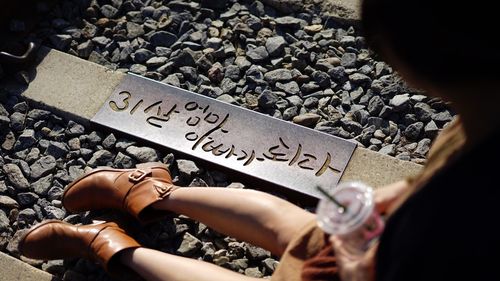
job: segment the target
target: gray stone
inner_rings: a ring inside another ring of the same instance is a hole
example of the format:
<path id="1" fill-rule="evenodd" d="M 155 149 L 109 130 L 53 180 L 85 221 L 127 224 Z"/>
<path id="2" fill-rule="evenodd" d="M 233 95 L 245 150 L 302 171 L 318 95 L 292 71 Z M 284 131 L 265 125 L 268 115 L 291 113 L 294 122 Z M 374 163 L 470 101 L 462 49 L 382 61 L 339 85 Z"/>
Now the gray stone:
<path id="1" fill-rule="evenodd" d="M 409 95 L 410 94 L 403 94 L 401 95 L 397 95 L 392 98 L 389 103 L 389 105 L 393 107 L 394 111 L 396 111 L 397 112 L 406 110 L 409 105 L 410 100 Z"/>
<path id="2" fill-rule="evenodd" d="M 15 134 L 11 131 L 9 131 L 5 136 L 1 146 L 2 149 L 6 151 L 9 151 L 13 149 L 16 142 Z"/>
<path id="3" fill-rule="evenodd" d="M 87 164 L 91 167 L 104 166 L 108 165 L 108 163 L 112 163 L 114 158 L 113 154 L 107 150 L 100 150 L 95 152 L 94 152 L 91 158 L 88 162 Z"/>
<path id="4" fill-rule="evenodd" d="M 293 120 L 293 122 L 299 125 L 305 126 L 308 127 L 314 127 L 318 122 L 321 118 L 321 116 L 317 114 L 313 113 L 306 113 L 294 117 Z"/>
<path id="5" fill-rule="evenodd" d="M 42 157 L 33 163 L 30 167 L 31 171 L 30 175 L 32 179 L 37 179 L 46 175 L 52 172 L 53 172 L 56 167 L 56 159 L 52 156 L 48 155 L 50 156 L 46 156 Z"/>
<path id="6" fill-rule="evenodd" d="M 0 115 L 0 128 L 7 128 L 10 124 L 11 121 L 9 117 L 7 116 Z"/>
<path id="7" fill-rule="evenodd" d="M 271 83 L 282 82 L 287 82 L 291 80 L 292 80 L 292 74 L 290 70 L 286 69 L 277 69 L 265 73 L 264 76 L 265 80 Z"/>
<path id="8" fill-rule="evenodd" d="M 31 164 L 40 158 L 40 151 L 37 147 L 33 147 L 27 155 L 25 159 L 27 163 Z"/>
<path id="9" fill-rule="evenodd" d="M 73 181 L 83 174 L 84 174 L 84 170 L 79 166 L 73 165 L 68 168 L 68 174 L 70 181 Z"/>
<path id="10" fill-rule="evenodd" d="M 246 53 L 247 56 L 250 60 L 251 61 L 255 63 L 259 63 L 263 62 L 269 58 L 269 55 L 265 47 L 264 46 L 260 46 L 258 47 L 249 49 Z"/>
<path id="11" fill-rule="evenodd" d="M 234 65 L 230 65 L 225 68 L 224 77 L 227 78 L 232 79 L 230 80 L 236 81 L 240 79 L 240 70 L 238 66 Z"/>
<path id="12" fill-rule="evenodd" d="M 73 137 L 81 135 L 85 132 L 85 128 L 82 125 L 70 120 L 68 123 L 65 133 L 68 137 Z"/>
<path id="13" fill-rule="evenodd" d="M 327 73 L 320 71 L 314 71 L 311 76 L 318 85 L 323 88 L 329 88 L 331 85 L 330 77 Z"/>
<path id="14" fill-rule="evenodd" d="M 378 115 L 385 105 L 381 97 L 377 95 L 376 95 L 371 98 L 367 107 L 368 112 L 373 116 L 378 116 Z"/>
<path id="15" fill-rule="evenodd" d="M 361 133 L 363 129 L 363 126 L 357 122 L 356 121 L 345 118 L 343 118 L 342 120 L 341 118 L 342 127 L 349 132 L 353 132 L 356 135 L 362 134 Z"/>
<path id="16" fill-rule="evenodd" d="M 359 85 L 367 87 L 371 85 L 372 81 L 372 79 L 366 75 L 364 74 L 358 73 L 354 73 L 349 76 L 349 80 L 353 83 L 357 85 Z"/>
<path id="17" fill-rule="evenodd" d="M 150 68 L 158 67 L 163 65 L 169 60 L 165 57 L 156 57 L 156 56 L 149 59 L 145 62 L 146 66 Z"/>
<path id="18" fill-rule="evenodd" d="M 275 84 L 276 89 L 283 91 L 288 94 L 292 95 L 296 95 L 300 93 L 300 89 L 298 84 L 294 81 L 290 81 L 292 82 L 284 83 L 276 82 L 276 86 Z"/>
<path id="19" fill-rule="evenodd" d="M 357 57 L 358 56 L 354 53 L 345 53 L 342 55 L 341 62 L 341 66 L 345 67 L 346 68 L 352 68 L 356 67 Z"/>
<path id="20" fill-rule="evenodd" d="M 425 157 L 427 154 L 430 148 L 431 142 L 432 142 L 431 139 L 427 138 L 425 138 L 419 141 L 415 150 L 414 153 L 423 157 Z"/>
<path id="21" fill-rule="evenodd" d="M 227 94 L 224 94 L 216 98 L 218 100 L 226 103 L 233 104 L 237 105 L 238 103 L 231 95 Z"/>
<path id="22" fill-rule="evenodd" d="M 285 40 L 282 36 L 274 36 L 276 37 L 271 37 L 266 40 L 265 46 L 267 51 L 269 55 L 275 57 L 280 56 L 284 53 L 284 49 L 287 45 L 287 43 Z"/>
<path id="23" fill-rule="evenodd" d="M 118 9 L 110 5 L 104 5 L 100 7 L 100 11 L 103 16 L 109 19 L 111 19 L 115 17 L 118 13 Z"/>
<path id="24" fill-rule="evenodd" d="M 16 131 L 20 131 L 24 129 L 24 125 L 26 116 L 27 115 L 20 112 L 14 112 L 10 117 L 10 126 L 12 130 Z"/>
<path id="25" fill-rule="evenodd" d="M 201 174 L 201 171 L 196 165 L 193 161 L 188 160 L 178 159 L 176 162 L 180 175 L 185 178 L 190 178 Z"/>
<path id="26" fill-rule="evenodd" d="M 116 137 L 111 133 L 103 140 L 102 144 L 105 149 L 109 149 L 113 148 L 116 142 Z"/>
<path id="27" fill-rule="evenodd" d="M 53 175 L 50 174 L 44 177 L 43 177 L 36 181 L 31 184 L 31 189 L 37 194 L 41 196 L 45 196 L 52 185 Z"/>
<path id="28" fill-rule="evenodd" d="M 236 65 L 240 70 L 245 71 L 252 66 L 252 63 L 245 58 L 247 57 L 242 56 L 238 56 L 237 58 L 236 56 L 235 63 Z"/>
<path id="29" fill-rule="evenodd" d="M 156 151 L 157 150 L 151 149 L 153 148 L 145 147 L 144 147 L 131 146 L 127 147 L 126 152 L 135 159 L 140 162 L 154 162 L 158 161 L 158 155 Z"/>
<path id="30" fill-rule="evenodd" d="M 453 120 L 453 116 L 451 114 L 448 110 L 445 110 L 436 114 L 432 115 L 432 119 L 438 124 L 442 125 Z"/>
<path id="31" fill-rule="evenodd" d="M 39 196 L 32 192 L 23 192 L 17 194 L 17 202 L 22 206 L 30 206 L 34 204 L 39 198 Z"/>
<path id="32" fill-rule="evenodd" d="M 246 248 L 246 254 L 248 258 L 252 261 L 261 261 L 271 256 L 271 253 L 268 251 L 259 247 L 257 247 L 247 243 Z"/>
<path id="33" fill-rule="evenodd" d="M 177 36 L 169 32 L 165 31 L 159 31 L 154 33 L 149 37 L 150 43 L 154 45 L 152 46 L 158 47 L 156 46 L 170 47 L 178 40 Z"/>
<path id="34" fill-rule="evenodd" d="M 59 208 L 52 206 L 47 206 L 44 210 L 47 218 L 50 219 L 62 220 L 64 217 L 66 213 L 65 211 Z"/>
<path id="35" fill-rule="evenodd" d="M 221 47 L 222 43 L 222 39 L 213 37 L 208 39 L 207 39 L 206 43 L 206 47 L 209 48 L 213 48 L 211 49 L 217 50 Z"/>
<path id="36" fill-rule="evenodd" d="M 277 102 L 279 98 L 275 93 L 268 90 L 264 90 L 258 97 L 258 106 L 265 109 L 270 109 L 275 107 Z"/>
<path id="37" fill-rule="evenodd" d="M 34 210 L 31 208 L 27 208 L 22 210 L 21 210 L 18 215 L 18 221 L 22 221 L 28 223 L 26 224 L 30 224 L 35 221 L 37 216 L 35 210 Z"/>
<path id="38" fill-rule="evenodd" d="M 296 30 L 297 28 L 298 30 L 301 26 L 302 25 L 306 25 L 307 23 L 303 20 L 294 17 L 288 16 L 283 16 L 285 17 L 280 17 L 275 19 L 276 24 L 279 26 Z"/>
<path id="39" fill-rule="evenodd" d="M 410 125 L 406 128 L 404 132 L 404 136 L 408 138 L 410 140 L 417 140 L 421 133 L 424 127 L 424 124 L 421 122 L 417 122 Z"/>
<path id="40" fill-rule="evenodd" d="M 262 278 L 263 276 L 262 271 L 261 273 L 258 267 L 252 267 L 250 268 L 246 268 L 244 272 L 245 275 L 254 278 Z"/>
<path id="41" fill-rule="evenodd" d="M 47 198 L 50 200 L 60 200 L 62 197 L 63 192 L 64 192 L 63 188 L 56 186 L 55 186 L 50 189 L 49 190 L 47 194 Z"/>
<path id="42" fill-rule="evenodd" d="M 10 226 L 10 221 L 6 214 L 3 210 L 0 209 L 0 233 L 1 233 L 8 230 Z"/>
<path id="43" fill-rule="evenodd" d="M 424 130 L 426 136 L 432 138 L 434 138 L 437 134 L 439 131 L 439 129 L 433 120 L 431 120 L 425 125 Z"/>
<path id="44" fill-rule="evenodd" d="M 135 163 L 137 162 L 127 155 L 123 154 L 122 152 L 118 152 L 113 162 L 114 165 L 119 168 L 131 168 L 135 167 Z"/>
<path id="45" fill-rule="evenodd" d="M 201 241 L 197 238 L 187 232 L 186 232 L 181 243 L 181 244 L 177 250 L 177 253 L 184 256 L 189 257 L 196 253 L 197 251 L 201 249 L 202 245 Z"/>
<path id="46" fill-rule="evenodd" d="M 133 53 L 131 55 L 132 60 L 137 63 L 140 63 L 138 64 L 144 63 L 149 59 L 155 55 L 153 52 L 147 49 L 143 48 L 139 49 Z"/>
<path id="47" fill-rule="evenodd" d="M 142 25 L 132 22 L 127 22 L 126 25 L 127 34 L 127 38 L 132 39 L 144 35 L 144 29 Z"/>
<path id="48" fill-rule="evenodd" d="M 15 256 L 20 256 L 19 249 L 19 243 L 22 238 L 24 235 L 28 230 L 29 229 L 20 229 L 22 230 L 18 230 L 9 241 L 6 248 L 7 252 Z"/>
<path id="49" fill-rule="evenodd" d="M 268 275 L 272 275 L 272 274 L 278 266 L 279 264 L 279 262 L 271 258 L 265 258 L 267 259 L 263 260 L 261 264 L 262 264 L 264 270 L 264 274 Z"/>
<path id="50" fill-rule="evenodd" d="M 82 43 L 77 46 L 77 53 L 79 57 L 87 59 L 90 55 L 94 49 L 94 45 L 92 41 L 93 40 L 88 40 Z"/>
<path id="51" fill-rule="evenodd" d="M 145 65 L 139 64 L 134 64 L 130 66 L 130 72 L 133 73 L 140 75 L 145 75 L 147 71 L 147 67 Z"/>
<path id="52" fill-rule="evenodd" d="M 379 150 L 379 153 L 383 154 L 388 155 L 394 156 L 395 152 L 395 149 L 396 145 L 394 144 L 390 144 L 383 147 Z"/>
<path id="53" fill-rule="evenodd" d="M 176 87 L 181 87 L 180 81 L 177 75 L 175 74 L 170 74 L 172 75 L 168 75 L 162 82 L 166 84 L 169 84 Z"/>
<path id="54" fill-rule="evenodd" d="M 235 93 L 237 86 L 237 84 L 232 81 L 232 80 L 228 78 L 224 78 L 221 83 L 221 88 L 225 94 L 232 95 Z"/>
<path id="55" fill-rule="evenodd" d="M 0 208 L 11 209 L 15 208 L 19 208 L 19 205 L 15 200 L 8 196 L 0 195 Z"/>
<path id="56" fill-rule="evenodd" d="M 111 41 L 112 40 L 104 36 L 100 36 L 92 38 L 92 42 L 93 42 L 97 45 L 103 47 L 110 43 Z"/>
<path id="57" fill-rule="evenodd" d="M 120 151 L 125 151 L 129 146 L 137 144 L 136 143 L 136 142 L 132 140 L 122 139 L 118 139 L 115 145 L 116 148 Z"/>
<path id="58" fill-rule="evenodd" d="M 69 147 L 64 143 L 60 142 L 50 141 L 50 143 L 45 153 L 48 155 L 50 155 L 57 159 L 65 157 L 68 153 L 69 151 Z"/>
<path id="59" fill-rule="evenodd" d="M 6 164 L 3 166 L 3 170 L 7 176 L 9 180 L 9 181 L 16 189 L 21 190 L 25 190 L 29 189 L 30 184 L 23 174 L 21 170 L 17 165 L 13 164 Z"/>
<path id="60" fill-rule="evenodd" d="M 413 108 L 416 116 L 418 120 L 423 121 L 421 122 L 426 122 L 430 121 L 433 114 L 434 113 L 431 107 L 427 104 L 422 102 L 419 102 L 415 104 Z"/>

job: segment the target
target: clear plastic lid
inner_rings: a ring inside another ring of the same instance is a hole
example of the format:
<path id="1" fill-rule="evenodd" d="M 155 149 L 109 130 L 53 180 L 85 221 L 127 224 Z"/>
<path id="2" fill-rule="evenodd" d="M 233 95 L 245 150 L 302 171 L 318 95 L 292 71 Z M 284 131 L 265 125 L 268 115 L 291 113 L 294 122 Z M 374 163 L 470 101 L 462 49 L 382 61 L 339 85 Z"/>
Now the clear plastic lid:
<path id="1" fill-rule="evenodd" d="M 345 182 L 340 184 L 329 193 L 346 208 L 345 209 L 337 205 L 325 197 L 321 199 L 316 210 L 318 222 L 318 224 L 326 233 L 337 235 L 344 235 L 353 232 L 363 225 L 364 222 L 369 218 L 372 213 L 374 208 L 373 197 L 373 189 L 364 183 L 358 182 Z"/>

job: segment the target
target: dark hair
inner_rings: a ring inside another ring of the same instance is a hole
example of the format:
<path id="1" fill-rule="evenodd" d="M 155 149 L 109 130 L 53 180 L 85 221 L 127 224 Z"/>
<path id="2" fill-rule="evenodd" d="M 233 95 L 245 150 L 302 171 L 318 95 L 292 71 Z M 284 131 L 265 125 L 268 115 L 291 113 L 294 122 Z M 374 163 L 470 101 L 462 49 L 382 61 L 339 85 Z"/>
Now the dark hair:
<path id="1" fill-rule="evenodd" d="M 496 9 L 482 2 L 478 3 L 465 1 L 418 0 L 364 0 L 362 6 L 362 26 L 368 43 L 372 49 L 383 57 L 385 53 L 390 52 L 418 75 L 427 80 L 437 85 L 445 86 L 467 84 L 488 81 L 500 81 L 500 47 L 495 42 L 500 26 Z"/>

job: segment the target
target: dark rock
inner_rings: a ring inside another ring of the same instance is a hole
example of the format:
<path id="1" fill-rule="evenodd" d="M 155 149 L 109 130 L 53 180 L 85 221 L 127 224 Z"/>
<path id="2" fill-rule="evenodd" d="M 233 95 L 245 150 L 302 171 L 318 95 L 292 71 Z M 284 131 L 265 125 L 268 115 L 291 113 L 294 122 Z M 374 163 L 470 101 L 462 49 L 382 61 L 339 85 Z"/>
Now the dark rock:
<path id="1" fill-rule="evenodd" d="M 103 140 L 102 144 L 105 149 L 112 149 L 116 142 L 116 137 L 111 133 Z"/>
<path id="2" fill-rule="evenodd" d="M 452 117 L 451 113 L 447 110 L 440 112 L 432 115 L 432 119 L 439 125 L 442 125 L 453 120 L 453 115 Z"/>
<path id="3" fill-rule="evenodd" d="M 126 152 L 128 154 L 138 161 L 143 163 L 148 162 L 155 162 L 159 160 L 157 152 L 153 149 L 148 147 L 142 147 L 131 146 L 127 147 Z"/>
<path id="4" fill-rule="evenodd" d="M 8 230 L 10 226 L 10 221 L 6 214 L 3 210 L 0 209 L 0 233 L 4 232 Z"/>
<path id="5" fill-rule="evenodd" d="M 423 121 L 421 122 L 426 122 L 430 121 L 433 114 L 434 113 L 431 107 L 427 104 L 422 102 L 419 102 L 415 104 L 413 108 L 416 116 L 418 120 Z"/>
<path id="6" fill-rule="evenodd" d="M 31 189 L 37 194 L 41 196 L 45 196 L 52 185 L 53 175 L 50 174 L 44 177 L 43 177 L 36 181 L 31 184 Z"/>
<path id="7" fill-rule="evenodd" d="M 6 164 L 2 166 L 5 173 L 9 181 L 16 189 L 21 190 L 25 190 L 29 189 L 30 184 L 23 174 L 21 170 L 17 165 L 13 164 Z"/>
<path id="8" fill-rule="evenodd" d="M 18 215 L 18 221 L 25 222 L 26 224 L 30 224 L 34 222 L 36 219 L 36 213 L 33 209 L 29 208 L 28 208 L 21 210 Z"/>
<path id="9" fill-rule="evenodd" d="M 247 56 L 250 60 L 251 61 L 255 63 L 259 63 L 263 62 L 269 58 L 269 55 L 265 47 L 264 46 L 260 46 L 258 47 L 249 49 L 246 53 Z"/>
<path id="10" fill-rule="evenodd" d="M 286 69 L 277 69 L 265 73 L 264 76 L 265 80 L 271 83 L 282 82 L 287 82 L 291 80 L 292 80 L 292 74 L 290 70 Z"/>
<path id="11" fill-rule="evenodd" d="M 275 93 L 268 90 L 264 90 L 258 97 L 258 106 L 265 109 L 271 109 L 275 107 L 277 102 L 279 98 Z"/>
<path id="12" fill-rule="evenodd" d="M 18 193 L 17 196 L 17 202 L 22 206 L 30 206 L 34 204 L 39 198 L 39 196 L 32 192 L 25 192 L 21 193 Z"/>
<path id="13" fill-rule="evenodd" d="M 392 98 L 389 103 L 389 105 L 393 107 L 394 111 L 398 111 L 397 112 L 401 111 L 405 111 L 409 105 L 410 99 L 408 94 L 404 94 L 400 95 L 397 95 Z"/>
<path id="14" fill-rule="evenodd" d="M 323 88 L 329 88 L 331 85 L 330 77 L 327 73 L 320 71 L 316 71 L 312 73 L 312 77 L 319 86 Z"/>
<path id="15" fill-rule="evenodd" d="M 59 208 L 52 206 L 48 206 L 44 209 L 45 215 L 46 213 L 46 218 L 51 219 L 62 220 L 64 217 L 66 213 L 65 211 Z"/>
<path id="16" fill-rule="evenodd" d="M 342 55 L 341 62 L 341 66 L 345 67 L 346 68 L 352 68 L 356 67 L 357 57 L 358 56 L 354 53 L 345 53 Z"/>
<path id="17" fill-rule="evenodd" d="M 288 94 L 292 95 L 296 95 L 300 93 L 300 89 L 298 84 L 294 81 L 290 81 L 292 82 L 285 83 L 283 84 L 279 82 L 276 82 L 276 86 L 275 84 L 276 89 L 280 90 Z"/>
<path id="18" fill-rule="evenodd" d="M 193 161 L 188 160 L 178 159 L 176 162 L 179 172 L 181 176 L 187 179 L 191 179 L 190 178 L 201 174 L 201 171 L 196 165 Z"/>
<path id="19" fill-rule="evenodd" d="M 424 127 L 424 124 L 421 122 L 417 122 L 410 125 L 405 129 L 404 134 L 409 140 L 417 140 L 421 133 Z"/>
<path id="20" fill-rule="evenodd" d="M 289 16 L 283 16 L 285 17 L 280 17 L 275 19 L 276 24 L 281 27 L 288 28 L 295 30 L 299 29 L 302 26 L 300 25 L 304 25 L 308 24 L 304 21 L 300 19 Z"/>
<path id="21" fill-rule="evenodd" d="M 304 126 L 309 127 L 314 127 L 321 118 L 321 116 L 317 114 L 311 113 L 306 113 L 294 117 L 293 120 L 294 123 Z"/>
<path id="22" fill-rule="evenodd" d="M 439 129 L 433 120 L 432 120 L 428 122 L 424 128 L 425 136 L 431 138 L 433 138 L 437 135 L 439 131 Z"/>
<path id="23" fill-rule="evenodd" d="M 382 154 L 393 156 L 395 155 L 395 149 L 396 145 L 394 144 L 390 144 L 381 148 L 378 152 Z"/>
<path id="24" fill-rule="evenodd" d="M 159 31 L 154 33 L 149 37 L 149 39 L 150 43 L 154 45 L 153 46 L 157 47 L 158 46 L 169 47 L 173 45 L 178 39 L 176 35 L 166 31 Z"/>
<path id="25" fill-rule="evenodd" d="M 64 157 L 68 154 L 69 150 L 68 146 L 64 143 L 60 142 L 51 141 L 45 153 L 48 155 L 50 155 L 57 159 Z"/>
<path id="26" fill-rule="evenodd" d="M 16 142 L 15 147 L 16 150 L 20 150 L 28 148 L 32 146 L 36 143 L 35 131 L 30 129 L 27 129 L 23 131 L 23 132 L 18 138 Z"/>
<path id="27" fill-rule="evenodd" d="M 65 131 L 65 134 L 69 137 L 73 137 L 81 135 L 85 132 L 85 128 L 81 125 L 75 122 L 70 120 L 68 123 L 68 125 Z"/>
<path id="28" fill-rule="evenodd" d="M 127 38 L 132 39 L 144 35 L 144 29 L 142 25 L 132 22 L 127 22 L 126 25 L 127 34 Z"/>
<path id="29" fill-rule="evenodd" d="M 94 152 L 91 159 L 89 160 L 87 164 L 91 167 L 103 166 L 107 166 L 108 164 L 113 162 L 114 156 L 112 153 L 107 150 L 99 150 L 95 152 Z"/>
<path id="30" fill-rule="evenodd" d="M 350 81 L 355 84 L 363 86 L 368 87 L 370 86 L 372 82 L 371 78 L 364 74 L 358 73 L 354 73 L 349 76 Z"/>
<path id="31" fill-rule="evenodd" d="M 139 49 L 131 55 L 132 60 L 137 63 L 143 63 L 155 55 L 154 53 L 149 50 L 142 48 L 140 49 Z"/>
<path id="32" fill-rule="evenodd" d="M 284 49 L 287 45 L 287 43 L 283 37 L 281 36 L 277 36 L 275 37 L 271 37 L 266 40 L 266 42 L 265 46 L 267 51 L 269 55 L 275 57 L 280 56 L 284 53 Z"/>
<path id="33" fill-rule="evenodd" d="M 26 114 L 25 114 L 18 112 L 14 112 L 10 117 L 10 127 L 15 131 L 20 131 L 24 129 L 24 125 L 26 117 Z"/>
<path id="34" fill-rule="evenodd" d="M 8 196 L 0 195 L 0 208 L 11 209 L 15 208 L 19 208 L 19 204 L 15 200 Z"/>
<path id="35" fill-rule="evenodd" d="M 385 105 L 381 97 L 377 95 L 371 98 L 369 103 L 367 107 L 368 112 L 372 115 L 374 116 L 378 116 L 378 115 Z"/>
<path id="36" fill-rule="evenodd" d="M 55 187 L 50 188 L 47 194 L 47 198 L 50 200 L 60 200 L 64 191 L 63 188 L 57 186 L 53 186 Z"/>
<path id="37" fill-rule="evenodd" d="M 111 19 L 115 17 L 118 13 L 118 9 L 110 5 L 104 5 L 100 7 L 100 11 L 103 16 L 109 19 Z"/>
<path id="38" fill-rule="evenodd" d="M 90 55 L 94 49 L 94 45 L 92 41 L 90 40 L 88 40 L 82 43 L 77 46 L 77 53 L 79 57 L 87 59 Z"/>

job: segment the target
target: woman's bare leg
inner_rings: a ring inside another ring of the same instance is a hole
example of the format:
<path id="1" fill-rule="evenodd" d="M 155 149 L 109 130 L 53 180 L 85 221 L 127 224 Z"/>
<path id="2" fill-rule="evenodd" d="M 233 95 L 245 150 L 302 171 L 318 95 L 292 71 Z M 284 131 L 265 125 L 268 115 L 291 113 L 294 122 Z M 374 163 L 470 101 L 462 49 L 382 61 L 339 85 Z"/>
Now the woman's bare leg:
<path id="1" fill-rule="evenodd" d="M 149 281 L 256 281 L 261 279 L 249 277 L 209 263 L 193 259 L 181 257 L 150 249 L 143 248 L 132 249 L 124 250 L 120 257 L 121 263 L 132 269 L 142 277 Z"/>
<path id="2" fill-rule="evenodd" d="M 305 224 L 314 219 L 314 215 L 284 200 L 266 193 L 252 190 L 246 190 L 219 188 L 198 188 L 193 187 L 177 189 L 167 198 L 152 205 L 156 209 L 170 211 L 188 216 L 203 223 L 219 232 L 253 244 L 266 249 L 277 255 L 281 255 L 292 238 Z"/>

